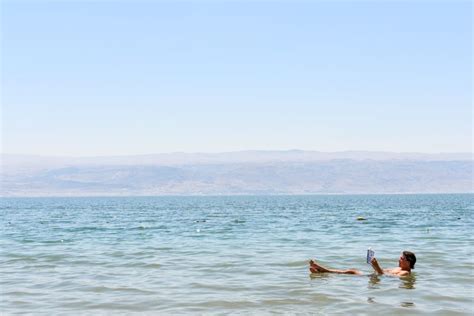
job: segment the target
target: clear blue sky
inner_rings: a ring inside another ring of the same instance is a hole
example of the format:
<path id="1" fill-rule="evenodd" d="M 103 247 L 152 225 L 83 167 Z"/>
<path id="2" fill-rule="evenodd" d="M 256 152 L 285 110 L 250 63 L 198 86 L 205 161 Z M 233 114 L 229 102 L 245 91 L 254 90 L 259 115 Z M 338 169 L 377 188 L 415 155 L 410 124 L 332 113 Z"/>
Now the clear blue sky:
<path id="1" fill-rule="evenodd" d="M 168 1 L 104 1 L 52 2 L 3 0 L 2 8 L 2 152 L 51 155 L 105 155 L 174 152 L 214 152 L 253 149 L 271 150 L 294 149 L 329 151 L 358 150 L 376 150 L 406 152 L 467 152 L 472 150 L 472 3 L 468 1 L 371 1 L 305 2 L 200 1 L 184 2 Z"/>

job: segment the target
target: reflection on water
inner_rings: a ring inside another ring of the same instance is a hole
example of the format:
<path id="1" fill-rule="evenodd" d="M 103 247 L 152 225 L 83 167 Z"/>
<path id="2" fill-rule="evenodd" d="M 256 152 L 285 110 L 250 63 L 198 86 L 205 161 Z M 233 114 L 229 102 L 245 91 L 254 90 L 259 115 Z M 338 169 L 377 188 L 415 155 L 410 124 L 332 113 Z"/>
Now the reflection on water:
<path id="1" fill-rule="evenodd" d="M 399 278 L 400 282 L 398 288 L 405 289 L 415 289 L 416 277 L 413 273 L 411 275 Z M 382 278 L 375 273 L 369 276 L 368 285 L 368 289 L 378 289 L 382 286 L 381 282 Z M 399 303 L 401 307 L 409 308 L 415 306 L 415 302 L 403 301 Z M 375 297 L 371 296 L 367 297 L 367 303 L 376 303 Z"/>
<path id="2" fill-rule="evenodd" d="M 400 279 L 400 283 L 399 288 L 410 289 L 415 289 L 416 278 L 416 274 L 411 274 L 408 276 L 398 278 Z M 378 288 L 378 286 L 377 286 L 380 282 L 381 281 L 381 277 L 377 274 L 373 274 L 369 276 L 368 287 L 369 289 Z"/>
<path id="3" fill-rule="evenodd" d="M 331 273 L 310 273 L 310 275 L 309 275 L 311 279 L 325 279 L 329 278 L 330 274 Z"/>
<path id="4" fill-rule="evenodd" d="M 380 282 L 380 277 L 376 274 L 371 274 L 369 278 L 368 287 L 369 289 L 378 288 L 377 284 L 381 283 Z"/>
<path id="5" fill-rule="evenodd" d="M 399 288 L 411 289 L 415 289 L 416 278 L 415 274 L 410 274 L 409 276 L 403 277 L 400 278 L 400 283 Z"/>
<path id="6" fill-rule="evenodd" d="M 403 307 L 413 307 L 416 305 L 412 302 L 401 302 L 400 306 L 401 305 Z"/>

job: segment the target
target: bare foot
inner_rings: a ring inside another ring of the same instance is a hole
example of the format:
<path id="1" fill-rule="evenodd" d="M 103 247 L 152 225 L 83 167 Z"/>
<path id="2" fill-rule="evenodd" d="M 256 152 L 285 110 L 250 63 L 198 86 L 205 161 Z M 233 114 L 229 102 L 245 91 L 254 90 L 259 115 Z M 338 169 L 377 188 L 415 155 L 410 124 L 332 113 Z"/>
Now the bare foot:
<path id="1" fill-rule="evenodd" d="M 310 272 L 312 268 L 313 269 L 317 271 L 318 272 L 330 272 L 329 270 L 317 264 L 314 260 L 310 260 Z"/>
<path id="2" fill-rule="evenodd" d="M 310 272 L 312 273 L 316 273 L 323 272 L 319 270 L 317 265 L 316 264 L 314 260 L 313 262 L 312 258 L 309 262 L 310 267 L 309 268 Z"/>
<path id="3" fill-rule="evenodd" d="M 311 258 L 309 261 L 309 265 L 310 265 L 309 269 L 311 273 L 316 273 L 320 272 L 315 265 L 314 261 Z"/>

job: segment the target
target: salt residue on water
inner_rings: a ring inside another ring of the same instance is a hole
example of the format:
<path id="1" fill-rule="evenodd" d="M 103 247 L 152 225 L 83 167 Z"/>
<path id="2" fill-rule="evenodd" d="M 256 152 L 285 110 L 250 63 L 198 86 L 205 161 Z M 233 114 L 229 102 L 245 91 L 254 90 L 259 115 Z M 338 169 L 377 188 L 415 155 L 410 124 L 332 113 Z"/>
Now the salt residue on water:
<path id="1" fill-rule="evenodd" d="M 20 313 L 71 314 L 147 312 L 152 313 L 229 313 L 241 311 L 252 314 L 265 312 L 343 314 L 370 313 L 405 313 L 472 314 L 474 289 L 473 260 L 473 195 L 366 195 L 362 196 L 284 196 L 228 197 L 70 198 L 3 198 L 1 204 L 0 261 L 0 309 L 4 314 Z M 413 275 L 408 278 L 397 278 L 371 275 L 371 267 L 365 263 L 367 247 L 372 246 L 382 267 L 396 266 L 401 250 L 414 250 L 418 259 Z M 336 268 L 356 268 L 366 272 L 364 276 L 331 275 L 323 274 L 311 278 L 307 269 L 308 258 L 315 258 L 324 265 Z"/>

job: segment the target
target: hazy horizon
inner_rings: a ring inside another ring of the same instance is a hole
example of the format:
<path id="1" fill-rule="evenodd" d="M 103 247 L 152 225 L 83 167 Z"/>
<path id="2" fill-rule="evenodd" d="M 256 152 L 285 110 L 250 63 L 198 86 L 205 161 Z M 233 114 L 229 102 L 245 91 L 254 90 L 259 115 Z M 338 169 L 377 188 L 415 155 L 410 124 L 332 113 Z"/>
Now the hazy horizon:
<path id="1" fill-rule="evenodd" d="M 145 155 L 93 157 L 53 157 L 2 155 L 2 196 L 139 196 L 162 195 L 275 195 L 328 194 L 390 194 L 413 193 L 473 193 L 472 178 L 474 163 L 471 153 L 459 154 L 422 154 L 375 152 L 331 152 L 289 151 L 247 151 L 224 153 L 176 153 Z"/>

